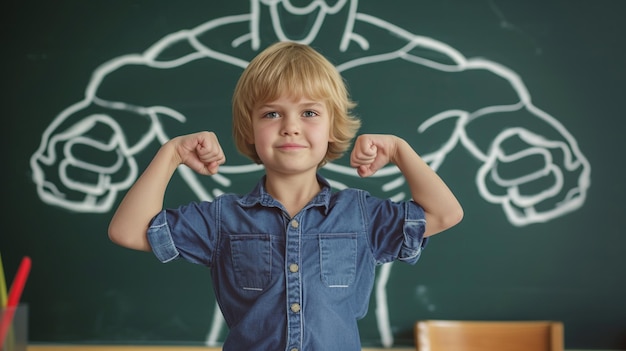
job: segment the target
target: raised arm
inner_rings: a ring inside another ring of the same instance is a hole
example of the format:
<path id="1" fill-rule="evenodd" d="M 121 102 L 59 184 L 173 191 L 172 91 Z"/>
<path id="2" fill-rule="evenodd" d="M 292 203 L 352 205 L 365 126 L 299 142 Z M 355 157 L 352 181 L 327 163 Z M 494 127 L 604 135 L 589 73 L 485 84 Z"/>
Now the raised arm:
<path id="1" fill-rule="evenodd" d="M 463 216 L 463 209 L 454 195 L 443 181 L 422 159 L 405 140 L 393 135 L 376 135 L 369 134 L 359 136 L 355 142 L 351 157 L 351 166 L 355 167 L 362 178 L 372 175 L 378 170 L 391 162 L 399 168 L 407 181 L 414 201 L 420 204 L 426 213 L 427 222 L 425 236 L 434 235 L 451 227 L 460 222 Z"/>
<path id="2" fill-rule="evenodd" d="M 225 162 L 225 157 L 215 134 L 210 131 L 175 137 L 163 145 L 143 173 L 137 180 L 124 197 L 111 220 L 108 230 L 109 238 L 118 245 L 137 250 L 152 251 L 146 235 L 150 221 L 162 209 L 165 192 L 170 179 L 179 165 L 184 164 L 202 175 L 211 175 L 216 173 L 220 165 Z"/>

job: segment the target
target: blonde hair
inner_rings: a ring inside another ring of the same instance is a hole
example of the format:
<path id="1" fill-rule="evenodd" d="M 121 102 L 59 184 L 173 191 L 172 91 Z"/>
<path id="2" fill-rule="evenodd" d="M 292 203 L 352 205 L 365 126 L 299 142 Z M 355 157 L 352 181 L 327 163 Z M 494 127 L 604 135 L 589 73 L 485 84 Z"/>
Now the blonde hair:
<path id="1" fill-rule="evenodd" d="M 324 102 L 330 113 L 330 140 L 327 152 L 319 167 L 342 156 L 349 147 L 360 126 L 360 121 L 352 114 L 352 110 L 356 105 L 350 98 L 344 81 L 334 65 L 318 52 L 306 45 L 290 42 L 278 42 L 268 47 L 252 60 L 242 74 L 236 86 L 233 98 L 233 136 L 238 151 L 258 164 L 262 163 L 253 144 L 249 141 L 253 140 L 252 113 L 255 106 L 278 99 L 284 93 L 294 97 L 305 97 Z"/>

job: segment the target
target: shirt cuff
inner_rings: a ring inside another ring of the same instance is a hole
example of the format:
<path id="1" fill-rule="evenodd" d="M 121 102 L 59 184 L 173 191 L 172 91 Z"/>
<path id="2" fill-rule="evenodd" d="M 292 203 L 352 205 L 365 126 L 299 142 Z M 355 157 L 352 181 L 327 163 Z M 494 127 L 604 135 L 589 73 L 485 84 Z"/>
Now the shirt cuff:
<path id="1" fill-rule="evenodd" d="M 405 204 L 406 208 L 403 228 L 404 240 L 399 255 L 398 260 L 411 264 L 415 264 L 418 260 L 421 254 L 422 250 L 426 245 L 429 239 L 424 237 L 426 223 L 424 210 L 418 204 L 412 201 L 407 201 Z"/>
<path id="2" fill-rule="evenodd" d="M 163 210 L 153 218 L 147 232 L 147 237 L 153 252 L 159 261 L 166 263 L 175 259 L 180 255 L 173 242 L 167 222 L 166 211 Z"/>

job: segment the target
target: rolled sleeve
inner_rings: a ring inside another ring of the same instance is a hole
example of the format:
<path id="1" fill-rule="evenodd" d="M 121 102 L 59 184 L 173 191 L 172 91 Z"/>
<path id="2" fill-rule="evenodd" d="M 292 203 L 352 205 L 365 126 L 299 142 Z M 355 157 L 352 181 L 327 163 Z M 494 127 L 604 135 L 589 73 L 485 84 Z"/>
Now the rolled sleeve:
<path id="1" fill-rule="evenodd" d="M 163 210 L 153 218 L 147 232 L 147 237 L 153 252 L 159 261 L 166 263 L 179 257 L 180 255 L 174 244 L 167 222 L 166 211 Z"/>
<path id="2" fill-rule="evenodd" d="M 422 250 L 426 245 L 429 239 L 424 237 L 426 223 L 424 210 L 418 204 L 413 201 L 407 201 L 405 204 L 405 217 L 403 227 L 404 238 L 398 258 L 398 260 L 411 264 L 415 264 L 418 260 L 421 254 Z"/>

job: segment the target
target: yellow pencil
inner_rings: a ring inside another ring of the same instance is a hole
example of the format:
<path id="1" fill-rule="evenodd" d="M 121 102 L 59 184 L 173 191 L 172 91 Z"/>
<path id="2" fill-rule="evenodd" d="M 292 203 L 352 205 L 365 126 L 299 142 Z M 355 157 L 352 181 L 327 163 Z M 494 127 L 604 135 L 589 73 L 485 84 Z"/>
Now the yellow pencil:
<path id="1" fill-rule="evenodd" d="M 6 307 L 8 298 L 7 295 L 6 283 L 4 271 L 2 263 L 1 253 L 0 255 L 0 305 L 2 308 Z"/>

